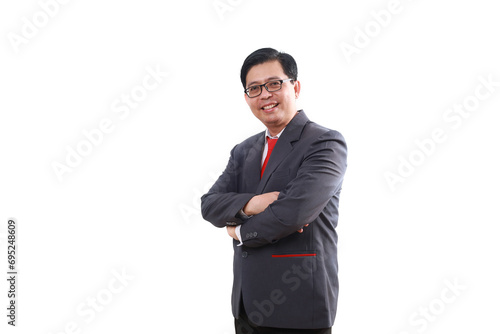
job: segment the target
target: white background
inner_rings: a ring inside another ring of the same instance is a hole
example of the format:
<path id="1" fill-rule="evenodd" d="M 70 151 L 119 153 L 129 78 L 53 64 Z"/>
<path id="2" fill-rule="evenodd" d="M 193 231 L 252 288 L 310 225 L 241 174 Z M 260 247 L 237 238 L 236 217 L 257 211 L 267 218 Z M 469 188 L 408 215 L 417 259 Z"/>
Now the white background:
<path id="1" fill-rule="evenodd" d="M 221 0 L 230 7 L 217 11 L 212 0 L 170 1 L 67 1 L 44 20 L 40 3 L 32 0 L 2 2 L 0 9 L 1 34 L 0 53 L 0 220 L 1 266 L 6 274 L 6 219 L 17 218 L 19 246 L 18 327 L 6 326 L 7 281 L 0 283 L 1 333 L 64 333 L 66 326 L 77 326 L 70 333 L 233 333 L 230 297 L 232 278 L 232 242 L 223 229 L 217 229 L 200 217 L 198 200 L 224 168 L 233 146 L 264 128 L 247 107 L 238 75 L 245 56 L 260 47 L 272 47 L 292 54 L 298 63 L 302 92 L 298 104 L 314 122 L 342 132 L 349 146 L 348 168 L 343 187 L 339 225 L 340 298 L 334 333 L 498 333 L 499 296 L 498 189 L 498 163 L 500 89 L 499 85 L 457 126 L 442 119 L 448 109 L 474 95 L 482 77 L 500 82 L 499 14 L 490 0 L 458 1 L 402 0 L 384 27 L 376 23 L 374 14 L 387 9 L 391 1 L 307 1 Z M 79 164 L 59 180 L 53 168 L 54 161 L 64 165 L 69 149 L 86 140 L 82 132 L 96 129 L 103 119 L 110 119 L 114 126 Z M 148 68 L 169 73 L 123 120 L 113 110 L 113 102 L 142 84 Z M 420 163 L 391 190 L 385 173 L 398 173 L 400 159 L 412 156 Z M 419 154 L 415 141 L 427 140 L 437 127 L 447 136 L 426 155 Z M 93 297 L 106 302 L 92 320 L 76 311 Z M 38 19 L 39 30 L 16 47 L 12 35 L 22 36 L 23 26 Z M 116 293 L 108 292 L 115 273 L 124 271 L 131 279 Z M 356 44 L 360 46 L 349 58 L 342 52 L 341 43 Z M 441 298 L 448 282 L 460 285 L 455 295 L 449 290 L 446 304 Z M 372 36 L 364 45 L 358 32 L 368 27 Z M 416 316 L 428 308 L 431 317 Z"/>

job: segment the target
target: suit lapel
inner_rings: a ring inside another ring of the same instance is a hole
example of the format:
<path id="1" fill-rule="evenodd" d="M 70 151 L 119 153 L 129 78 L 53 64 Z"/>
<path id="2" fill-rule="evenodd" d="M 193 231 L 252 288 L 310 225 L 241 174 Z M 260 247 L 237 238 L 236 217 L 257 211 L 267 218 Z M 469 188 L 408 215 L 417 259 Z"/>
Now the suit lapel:
<path id="1" fill-rule="evenodd" d="M 243 171 L 244 179 L 243 177 L 244 186 L 243 188 L 245 192 L 256 192 L 256 189 L 259 184 L 260 180 L 261 161 L 264 145 L 265 136 L 263 131 L 258 137 L 257 135 L 257 140 L 252 144 L 245 159 L 245 162 L 243 167 Z"/>
<path id="2" fill-rule="evenodd" d="M 303 111 L 302 111 L 294 117 L 287 126 L 277 142 L 273 150 L 259 185 L 257 189 L 257 193 L 262 193 L 270 177 L 274 171 L 281 163 L 285 158 L 288 155 L 292 152 L 294 143 L 299 140 L 303 129 L 305 125 L 309 120 Z"/>

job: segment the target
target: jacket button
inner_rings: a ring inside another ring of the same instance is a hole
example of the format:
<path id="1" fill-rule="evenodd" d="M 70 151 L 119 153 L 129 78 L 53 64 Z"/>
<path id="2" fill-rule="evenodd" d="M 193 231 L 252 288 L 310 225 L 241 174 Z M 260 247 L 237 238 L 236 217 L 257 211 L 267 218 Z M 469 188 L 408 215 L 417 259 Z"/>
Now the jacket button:
<path id="1" fill-rule="evenodd" d="M 248 254 L 248 253 L 244 251 L 243 253 L 242 251 L 242 256 L 243 258 L 247 258 Z"/>

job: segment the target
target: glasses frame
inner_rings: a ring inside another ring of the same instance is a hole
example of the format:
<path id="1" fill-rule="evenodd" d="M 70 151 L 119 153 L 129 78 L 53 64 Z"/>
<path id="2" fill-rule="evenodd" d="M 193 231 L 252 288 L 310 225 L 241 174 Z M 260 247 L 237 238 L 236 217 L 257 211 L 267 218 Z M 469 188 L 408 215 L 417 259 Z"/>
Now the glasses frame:
<path id="1" fill-rule="evenodd" d="M 253 85 L 244 90 L 245 94 L 250 98 L 254 98 L 260 96 L 262 93 L 262 87 L 266 87 L 264 88 L 269 92 L 275 92 L 281 90 L 284 82 L 292 81 L 293 83 L 294 79 L 289 78 L 287 79 L 276 79 L 272 80 L 260 85 Z M 268 86 L 266 85 L 272 82 L 280 82 L 280 88 L 275 90 L 269 90 Z M 252 96 L 249 95 L 249 89 L 253 87 L 258 87 L 260 88 L 260 92 L 258 95 Z"/>

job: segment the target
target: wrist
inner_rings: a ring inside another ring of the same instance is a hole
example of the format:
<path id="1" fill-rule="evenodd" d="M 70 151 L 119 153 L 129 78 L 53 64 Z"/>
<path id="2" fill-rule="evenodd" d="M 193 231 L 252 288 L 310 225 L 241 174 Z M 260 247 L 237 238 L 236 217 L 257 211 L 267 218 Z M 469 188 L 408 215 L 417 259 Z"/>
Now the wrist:
<path id="1" fill-rule="evenodd" d="M 241 217 L 241 218 L 245 220 L 251 218 L 252 216 L 253 215 L 248 215 L 244 212 L 244 208 L 242 208 L 241 210 L 240 208 L 239 214 Z"/>

